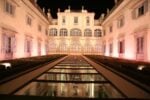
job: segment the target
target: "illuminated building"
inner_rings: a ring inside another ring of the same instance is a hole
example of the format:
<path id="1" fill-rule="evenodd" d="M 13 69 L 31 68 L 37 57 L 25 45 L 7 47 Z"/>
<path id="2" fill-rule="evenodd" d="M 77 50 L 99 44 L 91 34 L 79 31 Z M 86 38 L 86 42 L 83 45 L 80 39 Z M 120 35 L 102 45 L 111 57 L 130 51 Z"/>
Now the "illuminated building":
<path id="1" fill-rule="evenodd" d="M 0 3 L 0 36 L 0 59 L 9 59 L 41 55 L 52 54 L 88 54 L 97 55 L 101 54 L 107 56 L 118 57 L 122 58 L 135 60 L 150 61 L 150 46 L 149 48 L 150 40 L 150 25 L 149 21 L 150 15 L 150 0 L 115 0 L 116 4 L 114 8 L 110 11 L 108 10 L 106 16 L 102 15 L 99 20 L 95 20 L 94 17 L 95 13 L 89 12 L 83 8 L 79 11 L 74 10 L 70 7 L 63 12 L 62 13 L 59 9 L 57 14 L 58 18 L 54 20 L 51 16 L 50 12 L 48 12 L 48 16 L 44 15 L 45 10 L 41 11 L 35 2 L 37 0 L 23 0 L 19 1 L 13 0 L 1 0 Z"/>
<path id="2" fill-rule="evenodd" d="M 108 11 L 108 13 L 105 19 L 102 23 L 103 31 L 103 43 L 102 41 L 103 47 L 103 55 L 115 57 L 125 58 L 126 59 L 139 60 L 150 61 L 150 45 L 149 47 L 150 41 L 150 21 L 149 23 L 150 15 L 150 1 L 148 0 L 120 0 L 120 3 L 119 1 L 111 12 Z"/>
<path id="3" fill-rule="evenodd" d="M 34 56 L 41 55 L 45 55 L 48 47 L 48 41 L 46 36 L 47 28 L 49 24 L 49 22 L 47 18 L 41 10 L 37 8 L 38 6 L 31 0 L 18 0 L 20 1 L 14 0 L 0 0 L 0 44 L 0 59 L 12 59 L 17 58 Z"/>
<path id="4" fill-rule="evenodd" d="M 59 8 L 57 13 L 58 19 L 52 19 L 52 22 L 49 27 L 49 49 L 50 50 L 49 53 L 56 54 L 54 53 L 65 54 L 101 54 L 101 36 L 102 36 L 100 23 L 99 20 L 94 20 L 94 13 L 91 13 L 86 10 L 85 11 L 82 6 L 82 9 L 83 10 L 77 11 L 71 10 L 69 6 L 69 8 L 63 12 L 60 12 Z"/>

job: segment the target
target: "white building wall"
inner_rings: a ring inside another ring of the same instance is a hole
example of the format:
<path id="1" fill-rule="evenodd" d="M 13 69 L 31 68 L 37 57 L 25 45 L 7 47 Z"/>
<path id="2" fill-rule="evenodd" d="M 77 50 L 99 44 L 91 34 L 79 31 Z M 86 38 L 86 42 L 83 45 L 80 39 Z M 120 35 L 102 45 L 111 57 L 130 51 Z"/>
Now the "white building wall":
<path id="1" fill-rule="evenodd" d="M 124 37 L 125 41 L 125 50 L 124 57 L 122 58 L 129 59 L 137 59 L 136 56 L 136 44 L 135 35 L 137 34 L 141 34 L 143 32 L 144 32 L 143 34 L 147 34 L 146 39 L 145 47 L 144 56 L 144 61 L 150 61 L 150 52 L 149 54 L 150 49 L 149 45 L 150 41 L 149 33 L 150 25 L 149 21 L 150 15 L 150 10 L 145 14 L 136 19 L 133 19 L 132 16 L 132 12 L 133 10 L 136 6 L 137 5 L 144 1 L 145 0 L 135 0 L 133 1 L 129 0 L 124 0 L 116 9 L 112 11 L 109 15 L 104 21 L 102 24 L 104 30 L 105 28 L 106 32 L 106 36 L 103 37 L 103 41 L 106 41 L 106 50 L 105 54 L 106 56 L 110 56 L 109 53 L 109 38 L 113 38 L 113 52 L 112 56 L 115 57 L 119 57 L 118 48 L 118 40 L 121 36 Z M 122 15 L 123 15 L 125 19 L 125 23 L 123 27 L 119 28 L 117 26 L 117 19 Z M 108 32 L 108 29 L 109 25 L 113 25 L 113 31 L 112 33 Z M 148 3 L 150 7 L 150 1 L 148 0 Z"/>
<path id="2" fill-rule="evenodd" d="M 55 44 L 56 44 L 55 46 L 57 47 L 55 51 L 55 53 L 65 53 L 69 54 L 73 53 L 70 49 L 77 46 L 78 50 L 79 51 L 75 53 L 78 54 L 85 54 L 85 45 L 89 44 L 91 47 L 89 48 L 90 54 L 96 54 L 95 52 L 91 53 L 93 48 L 94 51 L 96 44 L 100 44 L 96 46 L 100 48 L 101 46 L 101 37 L 94 37 L 94 30 L 96 29 L 100 29 L 101 31 L 101 26 L 99 25 L 94 25 L 94 13 L 90 13 L 85 10 L 82 9 L 81 11 L 73 11 L 69 9 L 68 9 L 63 12 L 59 12 L 57 13 L 58 19 L 57 18 L 58 24 L 56 25 L 55 26 L 53 22 L 53 24 L 49 26 L 49 29 L 56 28 L 58 32 L 58 35 L 56 36 L 51 36 L 49 37 L 50 45 Z M 81 36 L 70 36 L 70 33 L 71 29 L 77 29 L 81 30 Z M 64 52 L 62 51 L 59 52 L 60 48 L 57 46 L 62 46 L 61 43 L 63 40 L 67 45 L 67 51 Z M 68 32 L 68 36 L 59 36 L 60 30 L 60 29 L 65 28 L 66 28 Z M 92 32 L 92 36 L 90 37 L 85 37 L 84 34 L 85 29 L 91 29 Z M 89 18 L 90 23 L 91 24 L 87 25 L 86 20 L 87 15 Z M 78 23 L 75 24 L 74 21 L 74 17 L 78 17 Z M 65 24 L 62 23 L 63 17 L 65 17 Z M 100 54 L 101 50 L 99 50 L 97 54 Z M 76 43 L 75 46 L 73 46 L 74 42 Z M 56 19 L 53 20 L 56 21 Z M 49 52 L 52 53 L 54 52 Z M 79 49 L 78 47 L 79 45 Z M 81 51 L 80 49 L 81 47 Z"/>
<path id="3" fill-rule="evenodd" d="M 5 0 L 0 0 L 0 34 L 2 34 L 2 27 L 3 27 L 16 31 L 16 35 L 15 33 L 16 39 L 16 50 L 13 56 L 13 58 L 16 58 L 27 57 L 25 53 L 25 39 L 26 35 L 31 36 L 33 40 L 31 54 L 31 56 L 37 56 L 38 54 L 37 50 L 37 46 L 38 38 L 41 38 L 41 55 L 45 55 L 45 40 L 47 40 L 47 38 L 45 34 L 45 30 L 47 29 L 49 23 L 48 21 L 39 11 L 29 0 L 23 0 L 18 2 L 17 0 L 12 1 L 8 0 L 10 2 L 15 6 L 15 15 L 13 16 L 6 13 L 4 9 L 5 4 Z M 27 25 L 26 20 L 27 15 L 31 16 L 32 20 L 32 24 L 31 26 Z M 38 24 L 41 24 L 42 30 L 40 33 L 38 30 Z M 1 51 L 0 58 L 1 59 L 5 59 Z M 0 46 L 0 50 L 2 47 L 3 46 Z M 0 40 L 0 45 L 2 44 Z M 0 39 L 1 41 L 1 36 Z"/>

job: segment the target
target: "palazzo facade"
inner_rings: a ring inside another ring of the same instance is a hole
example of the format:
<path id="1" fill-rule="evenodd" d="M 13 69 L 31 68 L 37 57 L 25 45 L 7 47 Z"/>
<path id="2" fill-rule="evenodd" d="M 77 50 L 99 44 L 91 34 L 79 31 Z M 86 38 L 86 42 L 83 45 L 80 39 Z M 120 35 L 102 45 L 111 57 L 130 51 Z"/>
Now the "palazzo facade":
<path id="1" fill-rule="evenodd" d="M 45 15 L 41 9 L 40 10 L 34 0 L 0 0 L 0 60 L 8 59 L 12 59 L 26 57 L 37 56 L 44 55 L 48 54 L 48 40 L 46 35 L 49 22 L 48 18 Z"/>
<path id="2" fill-rule="evenodd" d="M 103 48 L 103 55 L 107 56 L 116 57 L 127 59 L 143 61 L 150 61 L 150 20 L 149 22 L 150 16 L 150 0 L 120 0 L 115 6 L 113 10 L 110 13 L 109 11 L 107 15 L 105 18 L 102 23 L 103 31 L 103 44 L 102 42 Z"/>
<path id="3" fill-rule="evenodd" d="M 102 33 L 101 29 L 102 29 L 100 25 L 99 20 L 94 20 L 94 13 L 88 12 L 82 8 L 82 10 L 78 11 L 73 11 L 69 8 L 63 12 L 58 11 L 57 15 L 58 17 L 58 19 L 52 19 L 52 23 L 49 26 L 49 30 L 48 34 L 49 40 L 49 51 L 50 49 L 49 53 L 56 54 L 54 53 L 65 54 L 101 54 L 101 41 Z"/>
<path id="4" fill-rule="evenodd" d="M 95 14 L 93 12 L 89 12 L 82 7 L 82 9 L 77 11 L 78 10 L 73 10 L 69 7 L 64 11 L 58 10 L 57 15 L 57 19 L 52 19 L 51 15 L 49 10 L 46 16 L 45 14 L 45 10 L 42 11 L 37 4 L 35 0 L 19 0 L 21 1 L 13 0 L 0 0 L 0 56 L 0 60 L 11 59 L 26 57 L 37 56 L 51 54 L 79 54 L 102 55 L 120 58 L 133 60 L 146 61 L 150 62 L 150 21 L 149 23 L 150 15 L 150 0 L 114 0 L 116 4 L 111 11 L 107 10 L 107 15 L 102 14 L 99 19 L 94 19 Z"/>

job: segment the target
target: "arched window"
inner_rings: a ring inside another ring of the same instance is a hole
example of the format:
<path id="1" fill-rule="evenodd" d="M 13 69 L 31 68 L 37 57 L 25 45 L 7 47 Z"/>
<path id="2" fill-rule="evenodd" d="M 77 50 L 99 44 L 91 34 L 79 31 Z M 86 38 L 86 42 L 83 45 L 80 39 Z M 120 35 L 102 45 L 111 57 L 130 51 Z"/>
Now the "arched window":
<path id="1" fill-rule="evenodd" d="M 81 35 L 81 30 L 79 29 L 71 29 L 70 34 L 70 36 L 81 36 L 82 34 Z"/>
<path id="2" fill-rule="evenodd" d="M 91 37 L 92 36 L 92 32 L 91 29 L 85 29 L 84 34 L 84 36 Z"/>
<path id="3" fill-rule="evenodd" d="M 63 28 L 61 29 L 60 30 L 60 36 L 67 36 L 67 29 Z"/>
<path id="4" fill-rule="evenodd" d="M 49 36 L 57 36 L 57 29 L 55 28 L 51 28 L 49 32 Z"/>
<path id="5" fill-rule="evenodd" d="M 101 37 L 102 35 L 101 34 L 101 30 L 99 29 L 95 29 L 94 32 L 94 36 L 97 37 Z"/>

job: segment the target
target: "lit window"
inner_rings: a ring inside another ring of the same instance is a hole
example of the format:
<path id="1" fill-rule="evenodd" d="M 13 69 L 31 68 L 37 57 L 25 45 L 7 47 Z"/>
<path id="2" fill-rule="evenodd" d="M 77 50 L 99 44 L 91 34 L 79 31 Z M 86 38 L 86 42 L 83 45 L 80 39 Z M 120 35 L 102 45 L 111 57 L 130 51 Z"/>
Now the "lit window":
<path id="1" fill-rule="evenodd" d="M 141 54 L 144 53 L 144 37 L 138 37 L 136 40 L 137 50 L 137 54 Z"/>
<path id="2" fill-rule="evenodd" d="M 95 29 L 94 32 L 94 36 L 97 37 L 101 37 L 101 30 L 99 29 Z"/>
<path id="3" fill-rule="evenodd" d="M 10 14 L 13 15 L 14 15 L 15 11 L 15 6 L 13 6 L 10 2 L 6 1 L 5 6 L 5 11 Z"/>

